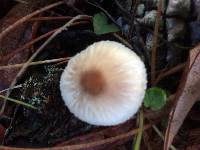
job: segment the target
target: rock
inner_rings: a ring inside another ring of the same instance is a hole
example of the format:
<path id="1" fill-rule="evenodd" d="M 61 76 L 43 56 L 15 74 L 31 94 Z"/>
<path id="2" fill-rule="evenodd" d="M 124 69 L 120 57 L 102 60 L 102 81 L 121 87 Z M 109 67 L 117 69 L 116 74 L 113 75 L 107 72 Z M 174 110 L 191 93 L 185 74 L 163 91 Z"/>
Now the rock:
<path id="1" fill-rule="evenodd" d="M 145 6 L 144 4 L 139 4 L 137 8 L 137 9 L 136 13 L 137 17 L 143 17 L 144 16 Z"/>
<path id="2" fill-rule="evenodd" d="M 147 33 L 146 38 L 146 43 L 145 41 L 146 47 L 149 51 L 150 51 L 152 47 L 153 41 L 153 34 L 151 33 Z"/>
<path id="3" fill-rule="evenodd" d="M 123 17 L 119 17 L 116 21 L 116 22 L 121 28 L 123 26 L 124 22 L 124 21 Z"/>
<path id="4" fill-rule="evenodd" d="M 129 31 L 129 26 L 126 22 L 123 17 L 119 17 L 116 21 L 116 22 L 120 27 L 122 31 L 123 34 L 127 35 Z"/>
<path id="5" fill-rule="evenodd" d="M 155 10 L 151 10 L 153 11 L 147 11 L 145 12 L 145 16 L 142 18 L 137 18 L 137 21 L 140 23 L 150 27 L 154 28 L 156 18 L 157 14 L 157 11 Z M 160 28 L 164 27 L 163 26 L 163 20 L 161 17 Z"/>
<path id="6" fill-rule="evenodd" d="M 130 27 L 128 24 L 125 24 L 122 29 L 122 33 L 126 35 L 128 35 Z"/>
<path id="7" fill-rule="evenodd" d="M 181 44 L 173 42 L 168 46 L 167 51 L 167 55 L 166 60 L 169 67 L 176 66 L 176 65 L 181 63 L 183 59 L 182 54 L 183 56 L 183 50 L 173 45 L 183 45 L 180 43 Z"/>
<path id="8" fill-rule="evenodd" d="M 169 16 L 179 16 L 185 18 L 187 18 L 189 14 L 191 5 L 191 0 L 169 0 L 169 4 L 168 5 L 166 14 Z"/>
<path id="9" fill-rule="evenodd" d="M 148 11 L 154 9 L 156 9 L 158 5 L 158 2 L 161 0 L 142 0 L 142 2 L 145 6 L 145 9 Z M 163 11 L 164 11 L 166 2 L 165 1 L 167 0 L 162 0 L 163 5 L 162 9 L 163 7 Z"/>
<path id="10" fill-rule="evenodd" d="M 194 15 L 195 16 L 196 16 L 199 23 L 200 21 L 200 0 L 193 0 L 194 5 L 193 3 L 194 7 L 194 13 L 193 11 Z"/>
<path id="11" fill-rule="evenodd" d="M 177 39 L 183 39 L 186 31 L 186 27 L 184 21 L 180 19 L 172 18 L 167 18 L 166 21 L 167 32 L 168 40 L 169 42 L 173 41 Z"/>
<path id="12" fill-rule="evenodd" d="M 149 11 L 145 12 L 145 16 L 144 17 L 140 19 L 140 18 L 137 19 L 139 23 L 141 23 L 151 27 L 154 27 L 156 17 L 157 11 L 155 10 L 151 10 L 153 11 Z"/>
<path id="13" fill-rule="evenodd" d="M 200 41 L 200 22 L 196 21 L 192 22 L 190 22 L 189 27 L 190 32 L 190 36 L 191 42 L 193 46 L 199 43 Z"/>

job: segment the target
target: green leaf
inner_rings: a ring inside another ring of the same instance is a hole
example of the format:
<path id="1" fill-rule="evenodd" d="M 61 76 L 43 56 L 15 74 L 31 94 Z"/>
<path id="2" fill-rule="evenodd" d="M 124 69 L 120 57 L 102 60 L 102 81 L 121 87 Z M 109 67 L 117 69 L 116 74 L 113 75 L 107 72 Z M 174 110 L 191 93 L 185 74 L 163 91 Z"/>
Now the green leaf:
<path id="1" fill-rule="evenodd" d="M 119 31 L 119 28 L 113 23 L 109 23 L 109 20 L 106 15 L 102 12 L 101 13 L 95 14 L 93 18 L 93 24 L 94 32 L 99 35 L 108 33 L 115 32 Z"/>
<path id="2" fill-rule="evenodd" d="M 144 105 L 145 107 L 149 107 L 152 110 L 156 111 L 161 109 L 166 104 L 167 96 L 166 91 L 160 88 L 156 87 L 152 87 L 152 88 L 147 89 L 144 100 Z"/>

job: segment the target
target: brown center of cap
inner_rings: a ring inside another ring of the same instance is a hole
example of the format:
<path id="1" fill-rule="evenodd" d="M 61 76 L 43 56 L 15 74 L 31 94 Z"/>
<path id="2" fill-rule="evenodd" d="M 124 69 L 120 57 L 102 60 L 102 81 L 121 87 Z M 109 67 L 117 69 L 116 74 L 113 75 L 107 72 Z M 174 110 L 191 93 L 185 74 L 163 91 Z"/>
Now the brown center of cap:
<path id="1" fill-rule="evenodd" d="M 82 73 L 80 80 L 80 84 L 83 90 L 89 94 L 94 95 L 92 96 L 98 95 L 104 90 L 105 86 L 105 80 L 101 72 L 97 70 L 89 70 L 91 71 L 86 71 Z"/>

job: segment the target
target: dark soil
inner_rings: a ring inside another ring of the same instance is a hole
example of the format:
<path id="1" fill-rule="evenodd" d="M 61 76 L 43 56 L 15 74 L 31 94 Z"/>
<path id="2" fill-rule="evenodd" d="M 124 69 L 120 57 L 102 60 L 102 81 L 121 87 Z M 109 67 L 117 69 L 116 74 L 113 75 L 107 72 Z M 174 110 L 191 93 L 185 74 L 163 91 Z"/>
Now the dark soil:
<path id="1" fill-rule="evenodd" d="M 5 145 L 11 145 L 17 147 L 43 147 L 50 146 L 56 143 L 64 140 L 69 139 L 75 136 L 83 134 L 89 131 L 93 127 L 87 124 L 80 121 L 71 114 L 67 109 L 64 104 L 60 95 L 59 82 L 61 70 L 57 69 L 52 66 L 47 66 L 42 72 L 41 70 L 33 75 L 23 84 L 23 89 L 20 90 L 21 99 L 25 100 L 29 103 L 37 107 L 40 110 L 33 110 L 19 106 L 15 107 L 15 115 L 11 125 L 4 141 Z"/>

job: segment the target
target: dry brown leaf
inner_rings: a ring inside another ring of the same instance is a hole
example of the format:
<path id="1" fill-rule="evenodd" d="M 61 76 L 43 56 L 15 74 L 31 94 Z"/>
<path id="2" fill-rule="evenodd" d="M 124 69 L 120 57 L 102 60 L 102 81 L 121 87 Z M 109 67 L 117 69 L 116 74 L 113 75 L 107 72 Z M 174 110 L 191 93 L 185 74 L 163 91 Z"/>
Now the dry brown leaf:
<path id="1" fill-rule="evenodd" d="M 180 150 L 199 150 L 200 148 L 200 144 L 196 145 L 192 145 L 187 147 L 188 148 L 182 149 Z"/>
<path id="2" fill-rule="evenodd" d="M 29 27 L 28 29 L 26 24 L 18 26 L 14 31 L 13 31 L 7 34 L 0 42 L 0 60 L 0 65 L 6 65 L 11 64 L 22 63 L 28 58 L 29 54 L 29 52 L 28 51 L 19 53 L 10 59 L 6 60 L 2 59 L 7 55 L 10 54 L 17 48 L 23 45 L 28 41 L 31 40 L 31 31 Z M 0 32 L 1 32 L 6 28 L 15 22 L 19 19 L 28 14 L 31 12 L 31 9 L 27 7 L 29 6 L 27 5 L 22 4 L 18 4 L 14 6 L 2 20 L 0 20 Z M 16 75 L 18 69 L 7 69 L 9 70 L 0 71 L 1 77 L 0 75 L 0 80 L 5 87 L 8 87 L 11 82 Z M 5 60 L 3 61 L 1 61 L 1 60 Z"/>
<path id="3" fill-rule="evenodd" d="M 15 5 L 0 22 L 0 31 L 1 35 L 0 42 L 0 65 L 4 65 L 13 64 L 23 63 L 27 60 L 29 55 L 30 55 L 30 47 L 27 51 L 26 49 L 22 52 L 18 53 L 10 59 L 3 59 L 4 57 L 14 53 L 14 49 L 15 50 L 31 40 L 32 34 L 31 28 L 25 21 L 16 25 L 16 22 L 20 22 L 21 19 L 22 21 L 25 17 L 29 18 L 31 13 L 36 9 L 38 10 L 39 8 L 44 6 L 54 0 L 43 1 L 39 0 L 33 0 L 35 1 L 29 0 L 24 0 L 29 3 L 25 4 L 21 3 Z M 19 70 L 17 69 L 10 69 L 12 70 L 0 71 L 1 76 L 0 77 L 0 86 L 5 86 L 8 87 L 13 80 L 17 74 Z M 60 2 L 56 4 L 54 5 L 58 5 L 62 3 Z M 39 10 L 36 14 L 40 12 Z M 10 29 L 11 30 L 6 30 L 6 29 Z M 9 31 L 12 30 L 11 32 Z"/>
<path id="4" fill-rule="evenodd" d="M 25 25 L 20 25 L 22 26 L 18 26 L 13 32 L 11 32 L 3 38 L 0 42 L 1 51 L 0 56 L 2 57 L 7 54 L 11 52 L 12 52 L 12 50 L 16 49 L 16 46 L 20 39 L 21 35 L 23 35 Z M 23 4 L 22 4 L 18 4 L 14 6 L 4 18 L 0 20 L 0 32 L 1 32 L 7 28 L 7 27 L 16 22 L 16 21 L 29 13 L 30 13 L 30 9 L 26 7 L 28 6 Z"/>
<path id="5" fill-rule="evenodd" d="M 179 87 L 176 97 L 177 103 L 175 107 L 172 111 L 170 117 L 167 129 L 165 136 L 165 139 L 164 150 L 168 150 L 173 140 L 173 139 L 177 133 L 183 122 L 188 113 L 194 104 L 200 97 L 200 91 L 199 93 L 200 85 L 200 45 L 198 45 L 198 46 L 191 50 L 190 53 L 188 61 L 188 64 L 185 71 L 186 73 L 186 77 L 185 75 L 180 86 Z"/>

